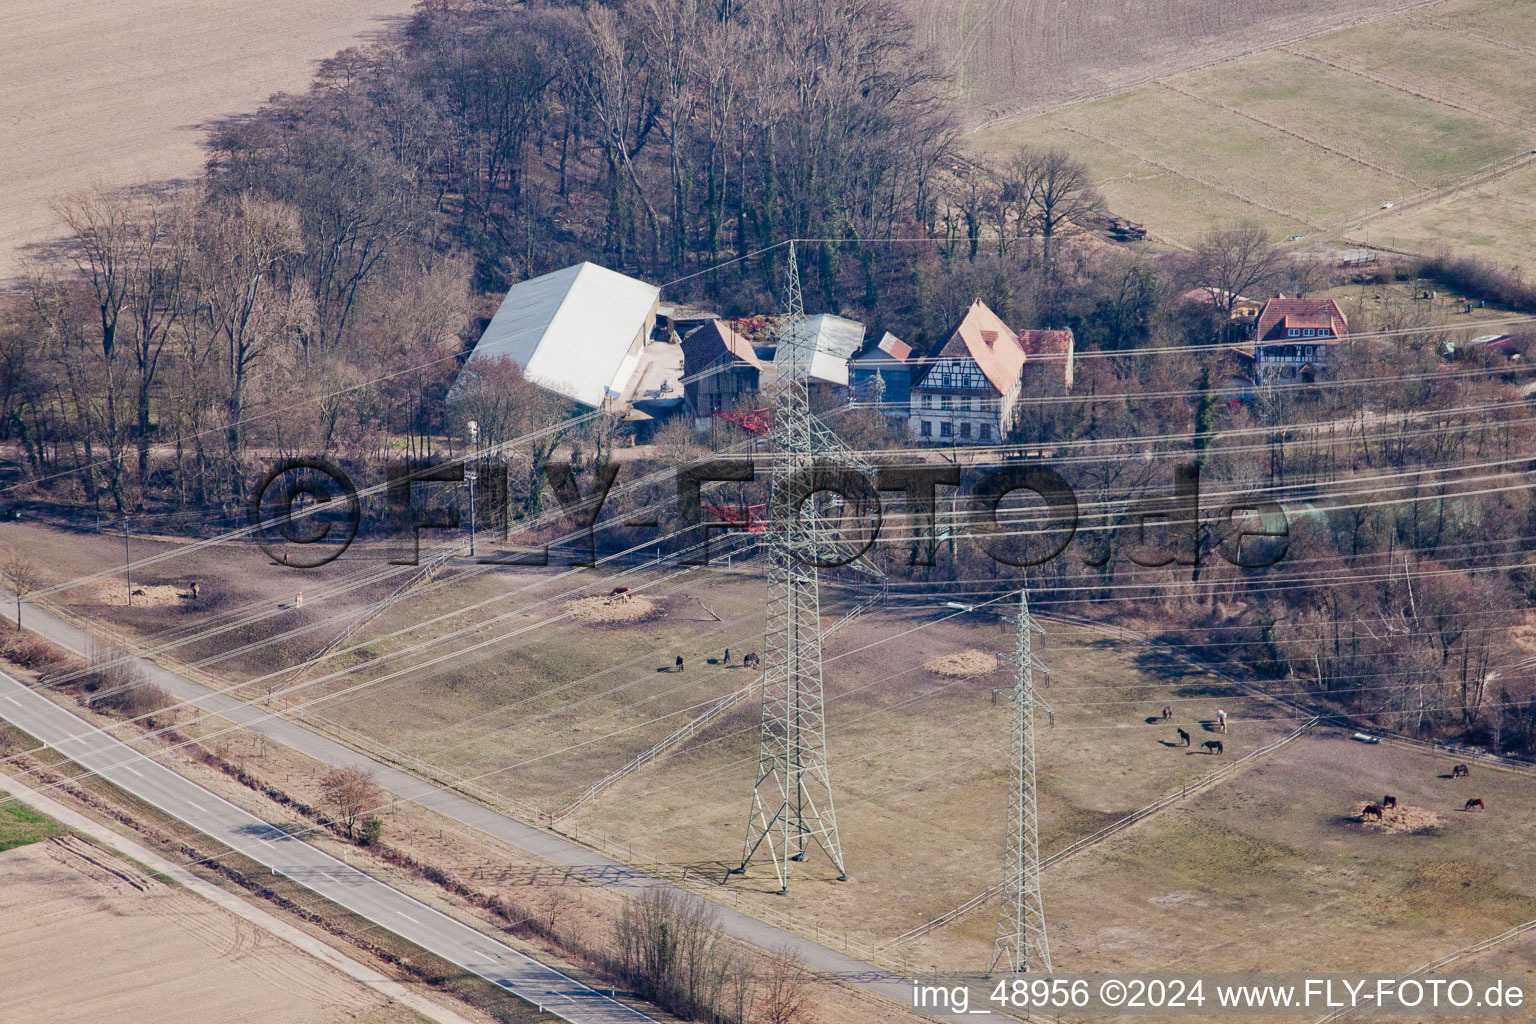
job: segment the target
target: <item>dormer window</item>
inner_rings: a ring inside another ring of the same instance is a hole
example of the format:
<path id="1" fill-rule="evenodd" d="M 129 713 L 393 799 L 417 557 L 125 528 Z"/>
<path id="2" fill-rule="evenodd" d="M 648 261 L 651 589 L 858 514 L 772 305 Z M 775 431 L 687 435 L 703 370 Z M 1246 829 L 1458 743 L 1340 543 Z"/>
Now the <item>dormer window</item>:
<path id="1" fill-rule="evenodd" d="M 981 332 L 982 340 L 990 347 L 995 346 L 998 338 L 998 332 L 985 330 Z"/>
<path id="2" fill-rule="evenodd" d="M 1295 328 L 1289 328 L 1287 331 L 1287 336 L 1292 338 L 1300 336 L 1300 330 Z"/>
<path id="3" fill-rule="evenodd" d="M 1312 337 L 1316 335 L 1314 329 L 1303 329 L 1303 337 Z"/>

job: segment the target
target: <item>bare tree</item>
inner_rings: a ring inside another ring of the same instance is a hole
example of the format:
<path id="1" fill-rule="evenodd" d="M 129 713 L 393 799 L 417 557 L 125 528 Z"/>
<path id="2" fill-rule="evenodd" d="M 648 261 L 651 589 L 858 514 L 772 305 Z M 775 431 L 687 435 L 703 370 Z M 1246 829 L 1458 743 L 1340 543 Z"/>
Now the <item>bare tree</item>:
<path id="1" fill-rule="evenodd" d="M 324 774 L 320 781 L 322 804 L 336 815 L 346 829 L 348 837 L 352 836 L 356 823 L 368 812 L 379 805 L 381 800 L 381 791 L 374 781 L 372 771 L 358 766 L 335 767 Z"/>
<path id="2" fill-rule="evenodd" d="M 1277 248 L 1270 243 L 1266 230 L 1256 222 L 1246 221 L 1212 229 L 1195 246 L 1194 271 L 1197 285 L 1208 290 L 1214 304 L 1229 316 L 1245 291 L 1271 281 L 1282 270 L 1282 256 Z"/>
<path id="3" fill-rule="evenodd" d="M 22 604 L 31 594 L 40 588 L 43 582 L 43 576 L 34 561 L 14 549 L 7 548 L 0 552 L 0 576 L 16 599 L 16 608 L 17 630 L 22 629 Z"/>
<path id="4" fill-rule="evenodd" d="M 1030 205 L 1030 218 L 1042 241 L 1042 259 L 1048 270 L 1053 264 L 1053 242 L 1070 224 L 1078 223 L 1099 212 L 1103 206 L 1103 199 L 1094 184 L 1086 165 L 1061 149 L 1040 150 L 1024 149 L 1016 158 L 1012 166 L 1017 183 Z"/>
<path id="5" fill-rule="evenodd" d="M 769 956 L 761 984 L 762 990 L 755 1019 L 762 1024 L 798 1024 L 808 1016 L 810 999 L 808 989 L 810 974 L 808 968 L 787 949 L 780 949 Z"/>

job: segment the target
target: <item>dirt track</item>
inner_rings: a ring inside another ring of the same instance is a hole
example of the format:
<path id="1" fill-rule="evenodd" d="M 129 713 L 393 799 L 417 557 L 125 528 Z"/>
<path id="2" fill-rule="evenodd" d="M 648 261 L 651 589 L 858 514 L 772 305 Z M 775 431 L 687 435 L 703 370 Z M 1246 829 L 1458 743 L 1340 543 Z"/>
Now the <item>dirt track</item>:
<path id="1" fill-rule="evenodd" d="M 260 5 L 226 0 L 15 0 L 7 5 L 5 39 L 0 45 L 0 284 L 20 272 L 19 247 L 56 237 L 52 198 L 98 183 L 117 186 L 174 180 L 194 174 L 202 165 L 202 127 L 212 120 L 252 110 L 274 93 L 304 88 L 320 60 L 384 28 L 392 18 L 410 13 L 413 0 L 274 0 Z"/>

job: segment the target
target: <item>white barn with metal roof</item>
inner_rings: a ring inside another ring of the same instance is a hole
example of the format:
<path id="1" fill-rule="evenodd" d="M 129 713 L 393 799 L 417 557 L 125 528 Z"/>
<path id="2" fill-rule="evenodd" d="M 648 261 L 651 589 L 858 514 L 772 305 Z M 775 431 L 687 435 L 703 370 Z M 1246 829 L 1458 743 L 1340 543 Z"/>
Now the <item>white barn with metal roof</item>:
<path id="1" fill-rule="evenodd" d="M 601 407 L 607 399 L 620 399 L 636 370 L 656 319 L 660 288 L 589 262 L 585 262 L 512 285 L 468 360 L 507 358 L 518 365 L 530 382 L 592 408 Z"/>

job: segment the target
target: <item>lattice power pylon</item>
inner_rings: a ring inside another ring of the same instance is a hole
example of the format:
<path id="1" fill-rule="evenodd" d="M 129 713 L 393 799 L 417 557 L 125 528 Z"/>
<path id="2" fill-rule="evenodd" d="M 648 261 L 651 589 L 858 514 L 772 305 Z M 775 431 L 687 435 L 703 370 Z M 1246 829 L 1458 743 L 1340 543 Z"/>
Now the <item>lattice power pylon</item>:
<path id="1" fill-rule="evenodd" d="M 787 360 L 780 360 L 782 379 L 773 414 L 771 486 L 764 540 L 768 554 L 767 607 L 760 728 L 760 751 L 741 865 L 731 873 L 744 873 L 753 859 L 766 854 L 773 866 L 782 893 L 787 892 L 792 862 L 802 861 L 815 848 L 825 853 L 843 881 L 847 878 L 827 763 L 818 568 L 829 545 L 837 545 L 836 535 L 818 518 L 814 502 L 801 502 L 804 493 L 796 485 L 815 464 L 831 462 L 859 466 L 838 437 L 826 429 L 811 412 L 808 379 L 811 360 L 794 241 L 790 242 L 788 264 L 788 322 L 780 340 L 791 347 Z"/>
<path id="2" fill-rule="evenodd" d="M 1039 708 L 1055 719 L 1053 709 L 1034 691 L 1034 670 L 1048 671 L 1032 651 L 1033 635 L 1044 631 L 1029 613 L 1025 590 L 1020 590 L 1015 649 L 999 656 L 1015 665 L 1015 687 L 993 692 L 1011 699 L 1015 712 L 1010 751 L 1010 785 L 1007 818 L 1007 847 L 1003 899 L 989 974 L 1001 969 L 1009 973 L 1037 972 L 1048 976 L 1053 973 L 1040 883 L 1034 732 L 1034 712 Z"/>

